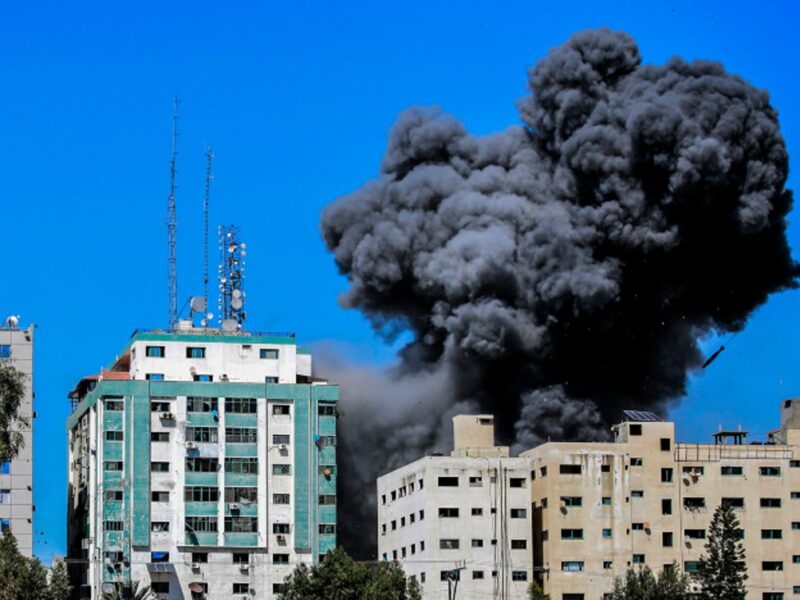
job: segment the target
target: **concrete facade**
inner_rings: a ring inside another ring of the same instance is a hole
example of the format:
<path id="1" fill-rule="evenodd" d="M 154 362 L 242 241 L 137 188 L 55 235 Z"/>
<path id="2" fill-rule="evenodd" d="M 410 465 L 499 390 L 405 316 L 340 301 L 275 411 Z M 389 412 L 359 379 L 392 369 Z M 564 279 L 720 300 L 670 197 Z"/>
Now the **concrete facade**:
<path id="1" fill-rule="evenodd" d="M 24 396 L 18 414 L 28 420 L 30 426 L 20 429 L 23 439 L 23 445 L 16 457 L 10 461 L 0 461 L 0 529 L 11 531 L 16 538 L 20 552 L 26 556 L 32 556 L 33 548 L 33 423 L 34 415 L 33 398 L 33 341 L 34 325 L 23 330 L 19 328 L 10 320 L 0 327 L 0 361 L 7 362 L 25 375 L 26 383 Z"/>
<path id="2" fill-rule="evenodd" d="M 450 457 L 425 457 L 378 479 L 378 534 L 380 559 L 400 561 L 407 573 L 424 579 L 425 600 L 448 599 L 447 583 L 439 581 L 441 571 L 463 565 L 458 598 L 524 599 L 526 585 L 496 581 L 495 574 L 525 570 L 553 600 L 601 600 L 610 597 L 615 577 L 623 576 L 630 566 L 646 565 L 658 573 L 674 564 L 690 575 L 697 571 L 714 511 L 724 501 L 734 505 L 740 522 L 748 566 L 748 598 L 782 600 L 800 596 L 800 398 L 781 402 L 781 426 L 763 442 L 749 443 L 745 431 L 717 431 L 711 444 L 675 443 L 675 424 L 635 412 L 614 428 L 612 443 L 546 443 L 523 453 L 517 458 L 507 458 L 507 449 L 464 449 L 471 444 L 465 431 L 478 431 L 475 439 L 485 440 L 485 430 L 474 429 L 486 415 L 454 418 L 459 446 Z M 491 508 L 506 516 L 502 507 L 527 509 L 526 520 L 498 519 Z M 459 539 L 459 550 L 440 550 L 441 539 Z M 497 539 L 497 545 L 471 546 L 472 538 Z M 456 487 L 438 485 L 440 477 L 459 479 Z M 488 487 L 471 487 L 472 477 L 491 482 Z M 471 571 L 484 569 L 484 579 L 470 580 Z M 472 513 L 472 507 L 484 507 L 479 517 Z M 425 541 L 425 552 L 419 552 L 420 541 Z M 420 509 L 425 511 L 425 520 L 418 519 Z M 493 453 L 501 458 L 478 458 Z"/>
<path id="3" fill-rule="evenodd" d="M 488 415 L 455 417 L 454 422 L 456 446 L 451 456 L 432 456 L 423 458 L 379 478 L 377 483 L 378 503 L 378 551 L 380 560 L 399 560 L 407 575 L 418 578 L 425 599 L 448 598 L 448 588 L 453 589 L 457 582 L 447 580 L 453 570 L 458 570 L 457 598 L 495 598 L 524 599 L 532 574 L 529 464 L 526 459 L 508 457 L 508 448 L 494 447 L 492 417 Z"/>
<path id="4" fill-rule="evenodd" d="M 139 580 L 150 584 L 159 599 L 272 598 L 298 563 L 315 563 L 336 544 L 336 404 L 339 388 L 311 378 L 311 355 L 297 348 L 293 335 L 227 334 L 210 329 L 171 332 L 136 332 L 123 352 L 101 375 L 83 379 L 71 394 L 75 408 L 69 419 L 68 558 L 86 561 L 72 572 L 86 597 L 99 598 L 104 585 L 118 581 Z"/>

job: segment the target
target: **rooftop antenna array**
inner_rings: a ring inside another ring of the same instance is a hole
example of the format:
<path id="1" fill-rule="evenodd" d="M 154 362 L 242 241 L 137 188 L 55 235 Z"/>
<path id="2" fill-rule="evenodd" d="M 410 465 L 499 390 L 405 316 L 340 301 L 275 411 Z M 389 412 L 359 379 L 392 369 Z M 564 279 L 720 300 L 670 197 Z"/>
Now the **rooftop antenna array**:
<path id="1" fill-rule="evenodd" d="M 234 226 L 221 226 L 218 228 L 219 236 L 220 264 L 219 269 L 219 297 L 218 310 L 221 330 L 228 332 L 234 332 L 242 329 L 246 314 L 244 310 L 245 293 L 243 289 L 246 248 L 246 244 L 240 241 L 238 228 Z"/>
<path id="2" fill-rule="evenodd" d="M 178 108 L 179 100 L 177 96 L 173 100 L 172 143 L 170 166 L 170 189 L 168 199 L 168 219 L 167 223 L 168 241 L 168 297 L 169 319 L 169 330 L 173 331 L 177 328 L 178 316 L 177 297 L 178 293 L 177 280 L 176 235 L 177 226 L 175 193 L 176 187 L 175 183 L 176 173 L 177 141 Z"/>
<path id="3" fill-rule="evenodd" d="M 208 306 L 209 261 L 209 199 L 211 182 L 213 178 L 212 171 L 212 164 L 213 154 L 211 146 L 208 145 L 206 155 L 207 160 L 206 169 L 206 174 L 204 200 L 203 206 L 204 214 L 204 277 L 203 281 L 204 289 L 203 301 L 204 309 Z"/>

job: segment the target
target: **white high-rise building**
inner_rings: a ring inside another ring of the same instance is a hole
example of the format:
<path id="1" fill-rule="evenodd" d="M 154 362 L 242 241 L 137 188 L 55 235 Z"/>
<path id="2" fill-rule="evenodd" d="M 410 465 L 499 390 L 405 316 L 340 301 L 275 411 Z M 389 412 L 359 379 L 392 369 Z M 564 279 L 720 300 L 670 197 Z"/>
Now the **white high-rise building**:
<path id="1" fill-rule="evenodd" d="M 26 382 L 24 396 L 18 412 L 19 416 L 28 420 L 29 426 L 22 428 L 23 444 L 18 454 L 12 460 L 0 461 L 0 530 L 12 532 L 16 538 L 20 552 L 26 556 L 32 556 L 33 548 L 33 439 L 32 430 L 34 414 L 33 405 L 33 324 L 26 329 L 19 328 L 17 317 L 9 317 L 0 327 L 0 361 L 8 363 L 24 374 Z"/>
<path id="2" fill-rule="evenodd" d="M 162 599 L 243 598 L 271 599 L 298 563 L 314 564 L 336 544 L 336 406 L 338 387 L 311 378 L 311 354 L 297 347 L 293 334 L 270 335 L 187 328 L 172 332 L 137 332 L 107 370 L 81 380 L 71 395 L 75 407 L 69 419 L 69 499 L 68 556 L 83 597 L 94 599 L 116 582 L 142 581 Z"/>

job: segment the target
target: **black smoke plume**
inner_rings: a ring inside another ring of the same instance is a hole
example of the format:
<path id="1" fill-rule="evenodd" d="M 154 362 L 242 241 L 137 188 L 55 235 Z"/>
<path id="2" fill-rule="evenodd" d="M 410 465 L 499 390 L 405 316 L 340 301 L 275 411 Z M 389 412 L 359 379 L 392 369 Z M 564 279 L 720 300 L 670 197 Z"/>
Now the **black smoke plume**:
<path id="1" fill-rule="evenodd" d="M 472 136 L 458 120 L 435 108 L 412 108 L 401 114 L 393 127 L 379 177 L 324 209 L 321 230 L 339 268 L 351 284 L 341 302 L 366 313 L 379 331 L 411 330 L 414 340 L 402 350 L 397 368 L 383 374 L 336 367 L 330 375 L 343 383 L 341 541 L 354 552 L 367 555 L 374 537 L 374 478 L 433 449 L 449 450 L 449 416 L 465 408 L 495 413 L 500 440 L 524 449 L 547 439 L 603 439 L 624 407 L 662 412 L 685 392 L 688 372 L 703 363 L 697 340 L 710 332 L 736 332 L 771 293 L 794 286 L 799 267 L 791 258 L 785 230 L 793 195 L 785 187 L 789 158 L 769 96 L 715 62 L 673 59 L 663 66 L 642 64 L 638 47 L 628 34 L 603 29 L 580 32 L 539 61 L 529 72 L 530 95 L 519 103 L 522 125 L 483 137 Z"/>

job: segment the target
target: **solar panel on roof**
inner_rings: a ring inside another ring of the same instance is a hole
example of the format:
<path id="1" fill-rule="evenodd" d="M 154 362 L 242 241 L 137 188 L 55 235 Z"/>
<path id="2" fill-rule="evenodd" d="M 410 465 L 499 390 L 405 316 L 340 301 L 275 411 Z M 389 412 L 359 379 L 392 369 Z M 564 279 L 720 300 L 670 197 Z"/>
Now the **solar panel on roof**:
<path id="1" fill-rule="evenodd" d="M 626 417 L 631 421 L 640 422 L 659 422 L 663 420 L 660 417 L 654 413 L 649 411 L 629 410 L 624 410 L 623 412 Z"/>

